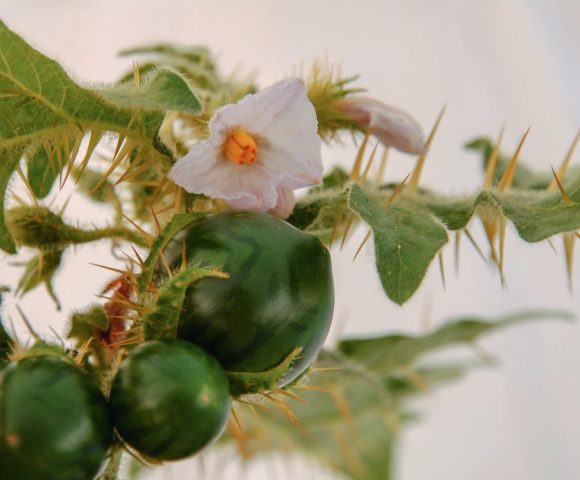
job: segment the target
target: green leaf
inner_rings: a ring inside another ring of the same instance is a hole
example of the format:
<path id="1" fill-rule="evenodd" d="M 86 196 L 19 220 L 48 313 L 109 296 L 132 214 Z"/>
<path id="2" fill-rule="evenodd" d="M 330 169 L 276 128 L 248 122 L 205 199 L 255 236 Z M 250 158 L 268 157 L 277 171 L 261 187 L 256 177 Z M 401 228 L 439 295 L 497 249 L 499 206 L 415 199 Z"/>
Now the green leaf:
<path id="1" fill-rule="evenodd" d="M 136 86 L 134 82 L 129 81 L 101 91 L 102 95 L 117 105 L 129 108 L 136 108 L 163 111 L 173 110 L 193 114 L 199 114 L 202 110 L 202 105 L 185 78 L 180 74 L 168 69 L 164 68 L 149 72 L 142 79 L 140 85 Z"/>
<path id="2" fill-rule="evenodd" d="M 559 233 L 580 229 L 580 175 L 573 180 L 565 184 L 571 199 L 574 203 L 568 206 L 564 201 L 559 191 L 551 192 L 538 192 L 532 191 L 520 192 L 514 191 L 502 195 L 492 191 L 481 192 L 476 201 L 477 204 L 493 203 L 499 207 L 505 216 L 511 220 L 521 238 L 529 242 L 537 242 Z"/>
<path id="3" fill-rule="evenodd" d="M 47 152 L 46 147 L 42 146 L 32 154 L 27 156 L 27 164 L 28 182 L 33 192 L 38 199 L 45 198 L 49 193 L 56 179 L 61 172 L 65 165 L 65 161 L 58 164 L 58 162 L 54 161 L 54 157 Z"/>
<path id="4" fill-rule="evenodd" d="M 398 304 L 402 304 L 409 299 L 419 286 L 432 260 L 448 239 L 446 230 L 426 209 L 408 202 L 400 201 L 388 207 L 384 207 L 375 199 L 363 191 L 358 185 L 353 184 L 348 197 L 349 207 L 361 216 L 366 223 L 373 229 L 377 269 L 384 289 L 389 298 Z"/>
<path id="5" fill-rule="evenodd" d="M 390 335 L 374 338 L 347 340 L 342 341 L 338 348 L 341 353 L 358 364 L 382 376 L 390 374 L 398 369 L 409 365 L 421 356 L 439 350 L 457 345 L 471 343 L 483 335 L 505 327 L 529 321 L 549 318 L 569 320 L 573 317 L 565 312 L 557 311 L 530 311 L 508 316 L 495 322 L 476 318 L 470 318 L 449 322 L 433 332 L 426 335 L 413 336 L 405 335 Z"/>

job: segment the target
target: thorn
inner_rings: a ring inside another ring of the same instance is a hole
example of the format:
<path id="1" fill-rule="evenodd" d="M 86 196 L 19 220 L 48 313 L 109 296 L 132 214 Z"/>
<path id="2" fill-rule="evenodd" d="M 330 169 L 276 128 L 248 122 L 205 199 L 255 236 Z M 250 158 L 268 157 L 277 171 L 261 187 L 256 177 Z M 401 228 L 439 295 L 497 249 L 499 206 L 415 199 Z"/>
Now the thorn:
<path id="1" fill-rule="evenodd" d="M 369 172 L 371 167 L 374 162 L 375 157 L 376 153 L 379 143 L 377 142 L 374 147 L 371 153 L 370 157 L 364 170 L 360 178 L 360 182 L 365 182 L 368 177 Z"/>
<path id="2" fill-rule="evenodd" d="M 444 290 L 446 290 L 446 280 L 444 266 L 444 260 L 443 253 L 441 250 L 438 255 L 439 263 L 441 278 Z"/>
<path id="3" fill-rule="evenodd" d="M 36 205 L 34 206 L 39 206 L 39 204 L 35 194 L 28 180 L 24 174 L 21 168 L 21 164 L 17 164 L 16 171 L 18 175 L 22 181 L 25 187 L 25 189 L 32 202 Z"/>
<path id="4" fill-rule="evenodd" d="M 499 257 L 499 264 L 498 264 L 500 275 L 502 288 L 506 288 L 506 284 L 504 272 L 505 245 L 506 223 L 507 225 L 506 218 L 502 216 L 499 220 L 499 250 L 500 248 Z"/>
<path id="5" fill-rule="evenodd" d="M 419 181 L 421 176 L 425 161 L 427 155 L 432 142 L 437 131 L 446 109 L 446 105 L 444 105 L 440 112 L 432 129 L 425 144 L 424 153 L 421 154 L 418 159 L 414 170 L 413 171 L 409 186 L 410 191 L 413 193 L 417 190 Z"/>
<path id="6" fill-rule="evenodd" d="M 230 409 L 231 412 L 237 426 L 241 434 L 242 433 L 243 435 L 244 429 L 241 422 L 236 410 L 234 406 L 232 405 Z"/>
<path id="7" fill-rule="evenodd" d="M 489 246 L 490 246 L 490 253 L 491 261 L 496 264 L 499 264 L 499 259 L 496 251 L 495 244 L 495 240 L 497 232 L 498 226 L 498 220 L 497 216 L 491 217 L 488 215 L 481 215 L 481 219 Z M 497 215 L 497 212 L 494 213 Z"/>
<path id="8" fill-rule="evenodd" d="M 575 149 L 580 139 L 580 129 L 576 134 L 576 135 L 566 154 L 560 167 L 558 171 L 558 177 L 562 179 L 565 177 L 567 170 Z M 549 185 L 547 189 L 552 189 L 556 187 L 556 179 L 555 177 Z"/>
<path id="9" fill-rule="evenodd" d="M 64 213 L 70 202 L 72 198 L 72 194 L 67 197 L 62 206 L 58 212 L 58 215 L 62 216 Z"/>
<path id="10" fill-rule="evenodd" d="M 100 264 L 89 262 L 89 265 L 95 266 L 101 268 L 117 273 L 122 274 L 120 275 L 126 276 L 133 279 L 135 278 L 135 274 L 132 271 L 128 270 L 123 270 L 112 267 L 105 266 Z"/>
<path id="11" fill-rule="evenodd" d="M 363 239 L 356 252 L 353 258 L 353 263 L 362 250 L 364 246 L 368 241 L 370 238 L 372 233 L 372 229 L 369 229 L 367 233 Z"/>
<path id="12" fill-rule="evenodd" d="M 566 266 L 568 279 L 568 286 L 571 293 L 573 292 L 573 264 L 575 241 L 577 234 L 571 233 L 563 233 L 563 241 L 564 245 Z"/>
<path id="13" fill-rule="evenodd" d="M 155 224 L 157 236 L 158 235 L 161 233 L 161 226 L 156 213 L 153 208 L 153 207 L 150 206 L 151 213 Z"/>
<path id="14" fill-rule="evenodd" d="M 385 146 L 383 153 L 381 157 L 381 160 L 378 171 L 375 177 L 375 186 L 378 187 L 380 186 L 383 180 L 385 174 L 387 163 L 389 148 Z"/>
<path id="15" fill-rule="evenodd" d="M 130 244 L 130 246 L 134 253 L 136 257 L 139 264 L 140 269 L 144 269 L 145 265 L 143 260 L 141 256 L 140 256 L 138 252 L 133 245 L 134 244 Z"/>
<path id="16" fill-rule="evenodd" d="M 405 185 L 411 174 L 411 171 L 395 189 L 391 194 L 387 200 L 386 205 L 386 207 L 391 207 L 394 202 L 398 196 L 402 191 Z"/>
<path id="17" fill-rule="evenodd" d="M 95 149 L 100 141 L 102 137 L 104 132 L 101 130 L 92 130 L 89 135 L 90 135 L 85 156 L 82 161 L 78 169 L 78 175 L 75 184 L 77 184 L 79 180 L 87 166 L 90 159 Z"/>
<path id="18" fill-rule="evenodd" d="M 546 240 L 549 245 L 555 254 L 557 254 L 558 253 L 556 248 L 554 244 L 551 239 L 552 238 L 547 238 Z"/>
<path id="19" fill-rule="evenodd" d="M 287 417 L 292 423 L 300 423 L 298 418 L 292 411 L 285 402 L 277 398 L 270 393 L 263 393 L 262 395 L 272 401 Z"/>
<path id="20" fill-rule="evenodd" d="M 348 403 L 348 400 L 344 393 L 336 390 L 330 392 L 333 399 L 341 417 L 349 430 L 353 440 L 359 435 L 356 429 L 356 424 L 350 407 Z"/>
<path id="21" fill-rule="evenodd" d="M 303 404 L 307 404 L 308 402 L 301 397 L 294 393 L 289 390 L 281 389 L 277 389 L 273 391 L 273 393 L 287 396 L 287 397 L 291 398 L 296 401 Z"/>
<path id="22" fill-rule="evenodd" d="M 82 135 L 78 136 L 78 135 L 73 138 L 73 147 L 70 151 L 70 144 L 67 140 L 66 147 L 66 151 L 67 163 L 68 167 L 63 181 L 63 185 L 65 185 L 73 169 L 75 160 L 78 154 L 82 140 Z"/>
<path id="23" fill-rule="evenodd" d="M 349 181 L 354 181 L 358 180 L 360 172 L 361 165 L 363 160 L 365 151 L 370 137 L 370 130 L 367 130 L 363 141 L 356 155 L 352 170 L 349 177 Z"/>
<path id="24" fill-rule="evenodd" d="M 483 186 L 484 189 L 492 187 L 495 170 L 499 153 L 500 147 L 503 137 L 505 129 L 505 124 L 501 127 L 496 144 L 494 146 L 490 156 L 488 160 L 488 164 L 486 170 Z"/>
<path id="25" fill-rule="evenodd" d="M 32 325 L 22 310 L 19 305 L 16 305 L 16 308 L 24 323 L 32 337 L 38 341 L 42 341 L 41 337 L 37 333 L 32 326 Z"/>
<path id="26" fill-rule="evenodd" d="M 347 221 L 342 238 L 342 240 L 340 246 L 340 250 L 342 250 L 346 242 L 349 233 L 355 219 L 356 215 L 354 213 L 350 213 Z"/>
<path id="27" fill-rule="evenodd" d="M 531 128 L 532 127 L 528 127 L 521 139 L 519 144 L 507 167 L 498 183 L 498 189 L 501 193 L 505 191 L 511 186 L 515 172 L 515 169 L 519 155 Z"/>
<path id="28" fill-rule="evenodd" d="M 562 199 L 567 206 L 571 206 L 575 204 L 574 203 L 563 185 L 558 175 L 553 168 L 552 166 L 551 168 L 552 172 L 554 176 L 554 179 L 558 188 L 560 191 L 562 198 Z"/>
<path id="29" fill-rule="evenodd" d="M 147 309 L 125 298 L 121 297 L 109 297 L 105 295 L 97 294 L 96 293 L 96 297 L 107 301 L 112 303 L 116 303 L 131 309 L 138 312 L 143 312 Z"/>
<path id="30" fill-rule="evenodd" d="M 328 389 L 322 388 L 323 387 L 318 387 L 313 385 L 305 384 L 299 384 L 293 386 L 293 389 L 301 389 L 313 391 L 322 393 L 326 393 L 330 394 L 332 392 Z"/>
<path id="31" fill-rule="evenodd" d="M 463 231 L 470 242 L 484 262 L 488 263 L 487 262 L 487 260 L 483 252 L 477 243 L 475 239 L 468 228 L 466 226 L 463 230 Z"/>
<path id="32" fill-rule="evenodd" d="M 461 235 L 462 231 L 458 229 L 455 233 L 454 254 L 454 260 L 455 270 L 456 276 L 459 272 L 460 249 L 461 245 Z"/>
<path id="33" fill-rule="evenodd" d="M 134 227 L 135 227 L 142 236 L 146 242 L 150 244 L 153 241 L 154 237 L 146 231 L 122 212 L 120 212 L 121 216 L 127 221 Z"/>
<path id="34" fill-rule="evenodd" d="M 89 194 L 91 196 L 104 184 L 113 172 L 120 164 L 125 158 L 129 157 L 132 153 L 137 147 L 137 142 L 127 139 L 124 144 L 120 151 L 114 156 L 109 167 L 105 172 L 101 178 L 97 183 L 92 189 Z"/>

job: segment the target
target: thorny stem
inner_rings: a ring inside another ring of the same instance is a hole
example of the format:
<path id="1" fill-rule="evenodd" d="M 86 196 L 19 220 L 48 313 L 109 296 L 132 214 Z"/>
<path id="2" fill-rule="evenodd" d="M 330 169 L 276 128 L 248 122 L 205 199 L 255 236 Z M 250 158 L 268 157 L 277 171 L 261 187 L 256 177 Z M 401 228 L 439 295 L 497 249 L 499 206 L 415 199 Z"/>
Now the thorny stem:
<path id="1" fill-rule="evenodd" d="M 120 238 L 136 244 L 140 246 L 146 246 L 145 240 L 137 233 L 123 227 L 108 227 L 92 230 L 77 230 L 75 237 L 73 243 L 84 243 L 109 238 Z"/>

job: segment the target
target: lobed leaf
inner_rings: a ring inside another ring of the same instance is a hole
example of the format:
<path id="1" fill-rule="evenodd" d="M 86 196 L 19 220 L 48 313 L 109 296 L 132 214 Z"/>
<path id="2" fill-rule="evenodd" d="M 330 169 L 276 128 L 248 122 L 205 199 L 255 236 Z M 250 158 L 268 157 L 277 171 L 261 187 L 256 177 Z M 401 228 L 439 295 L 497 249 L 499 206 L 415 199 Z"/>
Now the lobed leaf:
<path id="1" fill-rule="evenodd" d="M 401 304 L 410 298 L 420 284 L 432 260 L 448 239 L 446 229 L 424 208 L 413 203 L 400 201 L 393 205 L 385 208 L 375 199 L 363 191 L 361 187 L 353 184 L 348 195 L 348 205 L 350 209 L 359 214 L 373 230 L 375 247 L 377 269 L 384 289 L 388 297 L 396 303 Z"/>

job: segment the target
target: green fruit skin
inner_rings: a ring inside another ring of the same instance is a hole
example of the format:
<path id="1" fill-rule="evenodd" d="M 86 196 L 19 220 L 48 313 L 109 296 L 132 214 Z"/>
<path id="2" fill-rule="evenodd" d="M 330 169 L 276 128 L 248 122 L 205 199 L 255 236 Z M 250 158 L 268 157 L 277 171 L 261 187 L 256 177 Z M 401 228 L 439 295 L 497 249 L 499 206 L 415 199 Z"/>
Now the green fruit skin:
<path id="1" fill-rule="evenodd" d="M 184 458 L 197 452 L 220 435 L 228 418 L 230 405 L 229 386 L 227 376 L 217 361 L 197 346 L 181 340 L 161 340 L 144 343 L 131 352 L 123 362 L 114 379 L 109 402 L 115 426 L 121 437 L 134 448 L 149 457 L 160 460 L 174 460 Z"/>
<path id="2" fill-rule="evenodd" d="M 230 275 L 230 279 L 205 278 L 195 283 L 188 289 L 178 331 L 178 337 L 194 342 L 216 357 L 225 370 L 237 372 L 263 372 L 278 366 L 297 346 L 302 348 L 301 353 L 278 386 L 283 386 L 298 377 L 310 364 L 322 346 L 331 324 L 334 302 L 332 271 L 329 250 L 315 237 L 299 230 L 287 223 L 268 214 L 251 212 L 227 211 L 205 217 L 188 228 L 185 238 L 187 264 L 215 265 Z"/>
<path id="3" fill-rule="evenodd" d="M 55 356 L 37 356 L 7 366 L 0 375 L 0 478 L 8 480 L 92 480 L 102 466 L 113 440 L 113 430 L 105 398 L 97 386 L 87 374 L 67 361 Z"/>

